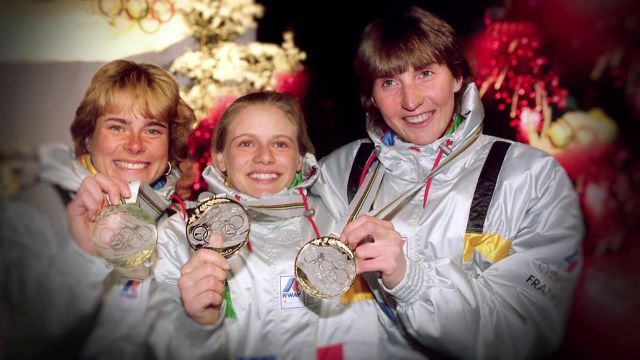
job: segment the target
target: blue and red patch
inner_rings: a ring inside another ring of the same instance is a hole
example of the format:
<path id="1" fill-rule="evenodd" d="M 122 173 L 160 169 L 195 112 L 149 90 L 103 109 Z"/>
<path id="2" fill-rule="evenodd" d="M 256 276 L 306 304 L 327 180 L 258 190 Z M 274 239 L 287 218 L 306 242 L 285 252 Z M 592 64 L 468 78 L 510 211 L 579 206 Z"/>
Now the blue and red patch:
<path id="1" fill-rule="evenodd" d="M 574 271 L 573 270 L 576 266 L 578 264 L 579 252 L 576 250 L 574 253 L 568 256 L 563 259 L 565 264 L 565 271 L 570 272 Z"/>
<path id="2" fill-rule="evenodd" d="M 129 279 L 123 286 L 121 291 L 121 295 L 130 298 L 136 298 L 139 296 L 138 289 L 142 283 L 142 281 L 141 280 L 133 279 Z"/>

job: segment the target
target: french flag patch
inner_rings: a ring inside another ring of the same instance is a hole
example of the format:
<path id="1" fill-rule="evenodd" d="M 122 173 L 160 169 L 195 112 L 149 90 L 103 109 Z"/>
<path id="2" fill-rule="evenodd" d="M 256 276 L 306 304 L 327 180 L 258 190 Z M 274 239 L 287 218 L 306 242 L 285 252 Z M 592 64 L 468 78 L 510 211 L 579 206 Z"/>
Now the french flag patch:
<path id="1" fill-rule="evenodd" d="M 139 290 L 140 286 L 142 283 L 142 281 L 137 279 L 128 279 L 122 287 L 121 294 L 121 296 L 129 298 L 138 298 L 140 294 L 139 295 Z"/>

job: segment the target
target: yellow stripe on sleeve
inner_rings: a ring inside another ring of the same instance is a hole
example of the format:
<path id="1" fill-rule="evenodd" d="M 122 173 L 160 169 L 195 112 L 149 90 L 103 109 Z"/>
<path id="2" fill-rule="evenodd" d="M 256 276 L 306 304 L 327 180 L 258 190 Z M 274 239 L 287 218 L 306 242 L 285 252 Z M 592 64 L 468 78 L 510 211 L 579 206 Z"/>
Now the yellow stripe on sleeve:
<path id="1" fill-rule="evenodd" d="M 511 241 L 506 240 L 498 234 L 487 234 L 465 233 L 464 242 L 463 261 L 466 262 L 472 261 L 474 251 L 478 252 L 483 258 L 494 263 L 506 257 L 511 247 Z"/>

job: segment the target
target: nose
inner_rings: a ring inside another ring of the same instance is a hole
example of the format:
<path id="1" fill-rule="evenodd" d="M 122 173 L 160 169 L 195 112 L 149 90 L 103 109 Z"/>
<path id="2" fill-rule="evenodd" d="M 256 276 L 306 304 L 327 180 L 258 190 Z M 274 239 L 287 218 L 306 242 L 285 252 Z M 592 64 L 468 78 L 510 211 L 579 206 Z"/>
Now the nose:
<path id="1" fill-rule="evenodd" d="M 405 110 L 412 111 L 416 110 L 424 101 L 424 97 L 419 87 L 415 85 L 411 84 L 403 84 L 402 89 L 402 106 Z"/>
<path id="2" fill-rule="evenodd" d="M 272 152 L 272 150 L 269 146 L 265 145 L 258 145 L 255 152 L 254 157 L 254 161 L 258 163 L 267 164 L 273 163 L 274 159 Z"/>
<path id="3" fill-rule="evenodd" d="M 136 133 L 132 132 L 129 136 L 125 145 L 125 149 L 131 153 L 135 153 L 134 154 L 143 152 L 145 147 L 144 148 L 144 143 L 140 135 Z"/>

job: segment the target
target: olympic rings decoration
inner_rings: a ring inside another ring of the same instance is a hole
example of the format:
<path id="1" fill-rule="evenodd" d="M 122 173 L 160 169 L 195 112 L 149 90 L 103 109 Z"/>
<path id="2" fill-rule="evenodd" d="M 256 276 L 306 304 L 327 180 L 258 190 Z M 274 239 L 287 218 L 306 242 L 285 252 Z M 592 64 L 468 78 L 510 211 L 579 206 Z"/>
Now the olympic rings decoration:
<path id="1" fill-rule="evenodd" d="M 142 31 L 149 34 L 155 33 L 165 23 L 171 20 L 175 14 L 175 7 L 174 0 L 97 0 L 100 13 L 109 18 L 109 22 L 113 27 L 115 24 L 115 18 L 124 14 L 125 17 L 131 21 L 136 22 Z"/>

